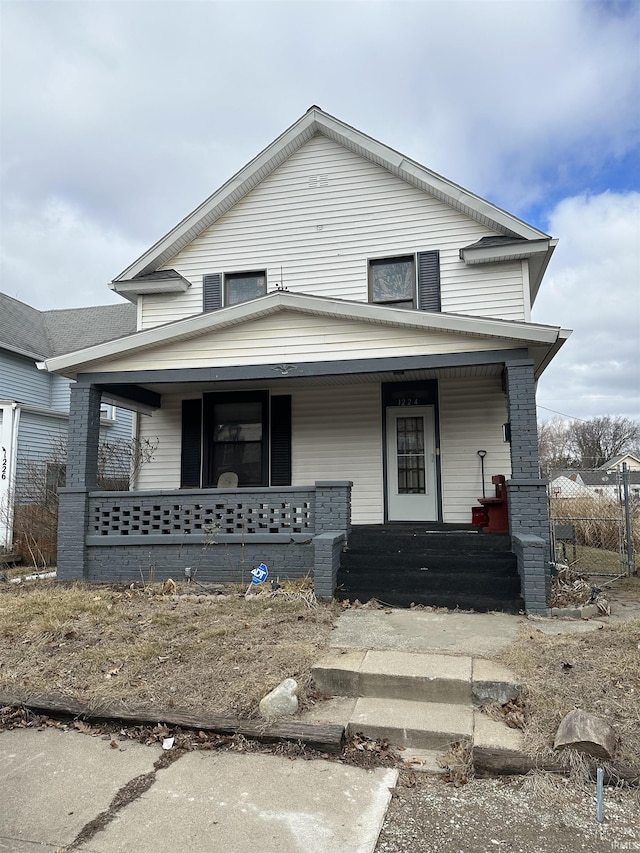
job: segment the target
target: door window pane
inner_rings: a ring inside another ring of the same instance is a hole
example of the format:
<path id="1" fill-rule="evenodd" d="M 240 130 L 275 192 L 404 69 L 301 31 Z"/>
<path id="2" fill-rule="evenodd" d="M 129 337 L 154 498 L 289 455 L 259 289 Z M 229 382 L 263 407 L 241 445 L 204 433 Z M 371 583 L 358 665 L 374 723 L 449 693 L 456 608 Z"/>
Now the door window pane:
<path id="1" fill-rule="evenodd" d="M 398 488 L 399 494 L 425 494 L 426 488 L 424 442 L 424 417 L 398 417 L 396 423 L 397 445 L 397 466 Z"/>

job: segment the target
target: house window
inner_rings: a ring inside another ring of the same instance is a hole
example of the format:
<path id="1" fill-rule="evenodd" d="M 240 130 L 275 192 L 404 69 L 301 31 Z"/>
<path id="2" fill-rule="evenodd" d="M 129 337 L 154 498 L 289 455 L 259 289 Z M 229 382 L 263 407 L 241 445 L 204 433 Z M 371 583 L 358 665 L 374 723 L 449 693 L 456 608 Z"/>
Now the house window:
<path id="1" fill-rule="evenodd" d="M 205 458 L 203 487 L 215 488 L 221 475 L 227 472 L 237 473 L 239 486 L 267 486 L 269 481 L 268 392 L 231 392 L 218 394 L 205 394 L 204 399 L 204 442 Z"/>
<path id="2" fill-rule="evenodd" d="M 100 416 L 101 420 L 115 421 L 116 417 L 116 408 L 113 404 L 101 403 L 100 410 Z"/>
<path id="3" fill-rule="evenodd" d="M 266 273 L 263 271 L 246 272 L 226 274 L 224 278 L 225 282 L 225 305 L 232 305 L 248 301 L 257 298 L 266 294 L 267 285 L 266 280 Z"/>
<path id="4" fill-rule="evenodd" d="M 369 298 L 371 302 L 402 308 L 413 308 L 415 304 L 415 259 L 413 255 L 371 260 L 369 264 Z"/>

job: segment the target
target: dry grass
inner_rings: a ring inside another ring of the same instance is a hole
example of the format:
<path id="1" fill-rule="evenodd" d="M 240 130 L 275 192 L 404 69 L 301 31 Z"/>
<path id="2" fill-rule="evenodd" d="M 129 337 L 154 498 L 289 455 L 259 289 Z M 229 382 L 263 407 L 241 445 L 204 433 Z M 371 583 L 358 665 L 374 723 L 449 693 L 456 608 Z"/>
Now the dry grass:
<path id="1" fill-rule="evenodd" d="M 619 737 L 619 746 L 615 758 L 623 763 L 638 764 L 640 754 L 640 620 L 635 619 L 608 625 L 598 630 L 580 634 L 549 635 L 536 628 L 534 621 L 524 627 L 516 642 L 501 656 L 501 661 L 519 674 L 525 687 L 524 697 L 526 708 L 525 748 L 530 755 L 542 755 L 551 749 L 557 728 L 563 717 L 577 706 L 600 717 L 611 724 Z"/>
<path id="2" fill-rule="evenodd" d="M 0 594 L 0 687 L 36 693 L 54 691 L 92 703 L 102 700 L 123 700 L 135 704 L 176 707 L 212 713 L 230 713 L 247 717 L 254 714 L 261 697 L 286 677 L 297 678 L 304 704 L 310 680 L 309 669 L 327 645 L 337 609 L 334 605 L 311 604 L 308 590 L 247 601 L 241 596 L 191 595 L 188 599 L 159 595 L 159 589 L 115 589 L 41 581 L 33 585 L 5 585 Z"/>

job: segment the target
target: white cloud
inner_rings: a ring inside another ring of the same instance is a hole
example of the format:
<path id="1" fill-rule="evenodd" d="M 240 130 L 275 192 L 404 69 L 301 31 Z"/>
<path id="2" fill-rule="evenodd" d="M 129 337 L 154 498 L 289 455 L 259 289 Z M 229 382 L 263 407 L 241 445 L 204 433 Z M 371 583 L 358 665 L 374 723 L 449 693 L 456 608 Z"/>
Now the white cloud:
<path id="1" fill-rule="evenodd" d="M 3 246 L 1 255 L 3 290 L 10 295 L 40 309 L 87 306 L 123 301 L 106 286 L 131 260 L 139 255 L 146 246 L 134 243 L 113 230 L 107 230 L 83 216 L 82 212 L 64 200 L 52 198 L 47 200 L 35 211 L 14 205 L 3 233 Z"/>
<path id="2" fill-rule="evenodd" d="M 552 212 L 549 219 L 549 231 L 561 239 L 534 310 L 533 320 L 574 329 L 574 333 L 540 382 L 538 396 L 539 404 L 578 417 L 620 414 L 640 419 L 640 192 L 618 194 L 608 192 L 595 196 L 582 196 L 564 199 Z"/>

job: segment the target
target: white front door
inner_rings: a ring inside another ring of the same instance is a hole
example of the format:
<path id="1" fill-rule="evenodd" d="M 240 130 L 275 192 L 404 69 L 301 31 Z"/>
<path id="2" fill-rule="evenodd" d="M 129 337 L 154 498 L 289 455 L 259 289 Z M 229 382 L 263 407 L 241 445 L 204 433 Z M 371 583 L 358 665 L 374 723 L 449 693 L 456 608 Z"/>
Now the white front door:
<path id="1" fill-rule="evenodd" d="M 435 419 L 433 406 L 386 407 L 388 521 L 433 521 L 438 519 L 435 441 Z"/>

